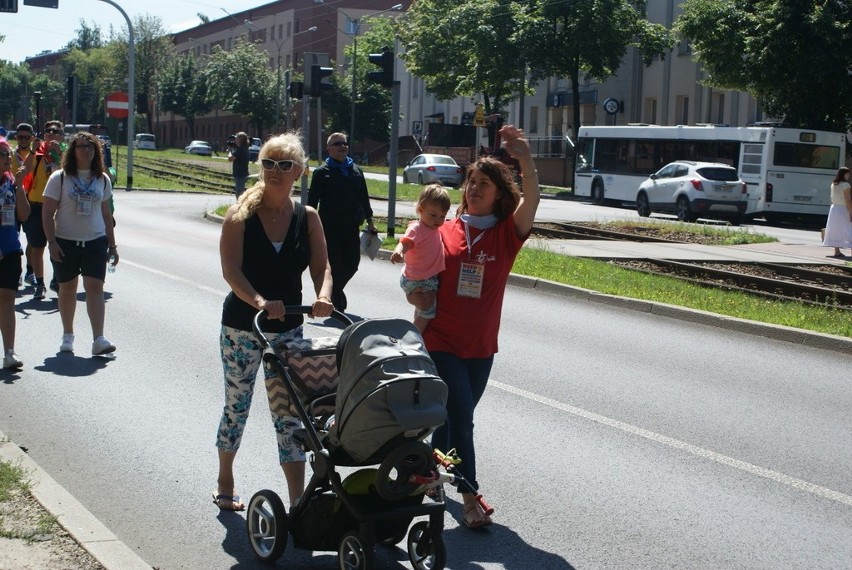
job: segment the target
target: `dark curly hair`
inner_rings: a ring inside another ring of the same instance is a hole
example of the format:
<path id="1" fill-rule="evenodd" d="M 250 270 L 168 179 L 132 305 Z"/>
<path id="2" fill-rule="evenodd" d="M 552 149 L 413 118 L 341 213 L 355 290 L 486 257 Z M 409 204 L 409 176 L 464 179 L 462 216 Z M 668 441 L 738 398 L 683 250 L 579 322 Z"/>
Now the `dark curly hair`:
<path id="1" fill-rule="evenodd" d="M 846 175 L 850 170 L 848 167 L 843 166 L 839 168 L 833 181 L 834 184 L 838 184 L 843 181 Z"/>
<path id="2" fill-rule="evenodd" d="M 468 212 L 468 207 L 466 196 L 466 190 L 473 171 L 478 170 L 491 179 L 497 188 L 498 195 L 494 205 L 493 214 L 500 220 L 505 219 L 514 212 L 520 202 L 521 196 L 518 186 L 515 182 L 512 172 L 505 164 L 491 157 L 481 157 L 468 165 L 462 187 L 461 203 L 456 213 L 457 217 Z"/>
<path id="3" fill-rule="evenodd" d="M 77 162 L 76 149 L 79 144 L 84 144 L 88 143 L 92 145 L 94 149 L 94 153 L 91 168 L 92 176 L 97 177 L 103 175 L 106 171 L 103 160 L 103 153 L 100 140 L 96 136 L 88 132 L 82 131 L 75 134 L 71 140 L 62 160 L 62 168 L 69 176 L 76 176 L 80 167 Z"/>

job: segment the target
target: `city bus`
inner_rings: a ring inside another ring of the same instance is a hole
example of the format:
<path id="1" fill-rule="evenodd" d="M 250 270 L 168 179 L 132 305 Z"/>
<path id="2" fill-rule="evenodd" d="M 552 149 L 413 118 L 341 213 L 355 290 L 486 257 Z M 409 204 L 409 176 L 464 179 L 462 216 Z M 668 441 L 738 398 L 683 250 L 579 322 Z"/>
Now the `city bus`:
<path id="1" fill-rule="evenodd" d="M 592 126 L 579 128 L 575 180 L 575 195 L 589 197 L 601 205 L 606 201 L 634 203 L 638 187 L 648 176 L 674 160 L 689 160 L 724 163 L 735 167 L 741 179 L 747 184 L 748 204 L 746 215 L 751 218 L 762 217 L 771 222 L 787 218 L 825 218 L 830 206 L 830 184 L 839 167 L 844 164 L 846 149 L 846 135 L 841 133 L 760 125 L 745 127 L 735 127 L 708 125 L 688 126 L 659 126 L 642 124 L 623 126 Z"/>
<path id="2" fill-rule="evenodd" d="M 82 124 L 79 123 L 75 124 L 65 124 L 64 128 L 64 132 L 66 139 L 72 135 L 81 132 L 88 132 L 95 135 L 106 135 L 107 131 L 105 125 L 99 124 Z"/>

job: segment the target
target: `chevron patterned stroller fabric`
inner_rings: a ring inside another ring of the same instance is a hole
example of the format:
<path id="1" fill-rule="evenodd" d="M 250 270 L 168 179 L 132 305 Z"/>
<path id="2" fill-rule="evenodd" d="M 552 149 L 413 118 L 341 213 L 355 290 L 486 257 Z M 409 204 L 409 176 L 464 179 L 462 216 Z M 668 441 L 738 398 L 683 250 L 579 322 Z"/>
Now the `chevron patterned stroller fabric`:
<path id="1" fill-rule="evenodd" d="M 285 344 L 274 347 L 286 364 L 291 380 L 298 390 L 301 401 L 312 416 L 328 416 L 334 413 L 335 398 L 338 382 L 338 371 L 336 361 L 336 349 L 339 337 L 319 337 L 291 340 Z M 266 380 L 266 384 L 271 410 L 280 414 L 298 417 L 295 405 L 291 400 L 281 377 L 277 375 Z"/>

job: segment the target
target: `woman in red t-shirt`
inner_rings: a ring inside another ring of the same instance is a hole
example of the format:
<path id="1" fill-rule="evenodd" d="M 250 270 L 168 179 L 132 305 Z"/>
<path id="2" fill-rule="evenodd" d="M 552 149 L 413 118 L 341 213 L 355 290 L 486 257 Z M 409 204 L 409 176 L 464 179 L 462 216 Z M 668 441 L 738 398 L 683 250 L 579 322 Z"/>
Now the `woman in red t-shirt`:
<path id="1" fill-rule="evenodd" d="M 537 173 L 528 142 L 521 130 L 511 124 L 500 128 L 503 147 L 521 165 L 522 195 L 508 166 L 492 158 L 481 158 L 469 166 L 462 187 L 462 201 L 455 219 L 442 225 L 439 230 L 444 243 L 446 268 L 439 276 L 437 299 L 438 313 L 425 329 L 424 340 L 441 377 L 448 384 L 447 423 L 433 433 L 432 445 L 444 451 L 455 447 L 462 461 L 458 470 L 478 490 L 473 439 L 473 420 L 474 410 L 485 389 L 497 348 L 497 341 L 505 287 L 516 256 L 532 229 L 540 197 Z M 473 493 L 463 493 L 463 525 L 473 528 L 485 526 L 492 522 L 476 501 Z"/>

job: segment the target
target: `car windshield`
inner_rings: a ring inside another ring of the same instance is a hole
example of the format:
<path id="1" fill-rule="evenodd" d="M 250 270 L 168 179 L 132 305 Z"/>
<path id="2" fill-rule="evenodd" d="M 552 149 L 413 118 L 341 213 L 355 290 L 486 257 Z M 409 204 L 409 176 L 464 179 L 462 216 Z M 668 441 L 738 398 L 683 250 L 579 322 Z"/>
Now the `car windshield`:
<path id="1" fill-rule="evenodd" d="M 714 167 L 704 167 L 697 169 L 698 174 L 708 180 L 733 182 L 738 180 L 737 172 L 734 168 Z"/>

